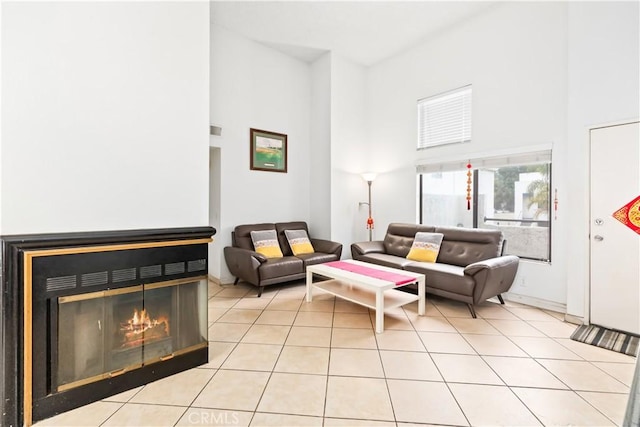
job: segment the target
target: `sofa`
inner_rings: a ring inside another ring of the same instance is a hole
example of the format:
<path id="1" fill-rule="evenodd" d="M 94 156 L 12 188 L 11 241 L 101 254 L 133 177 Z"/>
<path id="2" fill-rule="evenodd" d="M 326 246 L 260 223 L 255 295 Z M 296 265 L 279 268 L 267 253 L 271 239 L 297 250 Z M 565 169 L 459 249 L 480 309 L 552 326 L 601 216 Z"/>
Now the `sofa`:
<path id="1" fill-rule="evenodd" d="M 305 230 L 309 236 L 307 223 L 302 221 L 293 222 L 269 223 L 239 225 L 235 227 L 231 234 L 232 239 L 231 246 L 224 247 L 224 257 L 229 270 L 235 277 L 234 286 L 240 280 L 250 283 L 258 287 L 258 297 L 260 297 L 265 286 L 268 286 L 306 278 L 306 266 L 339 260 L 342 252 L 342 244 L 336 242 L 308 237 L 313 247 L 313 253 L 307 253 L 294 256 L 285 234 L 285 230 Z M 251 235 L 251 231 L 264 231 L 266 230 L 275 230 L 279 246 L 283 256 L 278 258 L 269 258 L 255 251 Z"/>
<path id="2" fill-rule="evenodd" d="M 425 225 L 397 223 L 392 223 L 388 227 L 384 240 L 355 243 L 351 245 L 352 259 L 423 274 L 426 278 L 426 292 L 468 304 L 472 318 L 476 318 L 475 305 L 493 297 L 498 297 L 500 303 L 505 304 L 501 294 L 509 290 L 515 278 L 519 263 L 519 257 L 511 255 L 502 255 L 506 242 L 500 230 L 437 227 Z M 421 262 L 407 259 L 417 232 L 440 233 L 444 236 L 435 262 Z"/>

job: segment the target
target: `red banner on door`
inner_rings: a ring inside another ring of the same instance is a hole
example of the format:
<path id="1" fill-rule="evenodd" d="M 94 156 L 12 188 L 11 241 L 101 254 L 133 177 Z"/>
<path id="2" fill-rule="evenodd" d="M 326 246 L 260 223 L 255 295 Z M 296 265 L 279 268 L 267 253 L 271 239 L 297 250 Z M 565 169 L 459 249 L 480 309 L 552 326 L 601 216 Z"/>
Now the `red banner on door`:
<path id="1" fill-rule="evenodd" d="M 640 195 L 618 210 L 613 213 L 613 217 L 628 227 L 636 233 L 640 234 Z"/>

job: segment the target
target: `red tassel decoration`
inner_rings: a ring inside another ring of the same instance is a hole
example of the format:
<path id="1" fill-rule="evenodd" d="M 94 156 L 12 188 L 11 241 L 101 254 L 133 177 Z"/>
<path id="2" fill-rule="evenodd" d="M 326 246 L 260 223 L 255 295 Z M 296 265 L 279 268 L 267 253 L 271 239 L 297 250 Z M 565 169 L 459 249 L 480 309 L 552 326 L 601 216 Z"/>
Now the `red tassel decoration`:
<path id="1" fill-rule="evenodd" d="M 467 165 L 466 166 L 468 170 L 467 171 L 467 194 L 466 198 L 467 202 L 467 210 L 471 210 L 471 194 L 472 174 L 471 170 L 472 166 L 469 161 Z"/>

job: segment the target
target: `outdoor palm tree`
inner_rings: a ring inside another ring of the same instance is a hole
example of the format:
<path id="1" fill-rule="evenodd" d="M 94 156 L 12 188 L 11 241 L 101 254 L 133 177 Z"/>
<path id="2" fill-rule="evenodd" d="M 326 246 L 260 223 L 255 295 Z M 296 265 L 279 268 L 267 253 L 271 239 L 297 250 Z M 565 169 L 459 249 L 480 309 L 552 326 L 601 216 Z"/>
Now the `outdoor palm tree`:
<path id="1" fill-rule="evenodd" d="M 535 167 L 534 171 L 541 174 L 541 178 L 533 181 L 527 186 L 527 191 L 530 195 L 528 203 L 528 208 L 531 208 L 535 204 L 537 208 L 534 214 L 534 219 L 538 219 L 543 214 L 549 212 L 549 197 L 550 191 L 549 184 L 550 170 L 549 165 L 543 164 Z"/>

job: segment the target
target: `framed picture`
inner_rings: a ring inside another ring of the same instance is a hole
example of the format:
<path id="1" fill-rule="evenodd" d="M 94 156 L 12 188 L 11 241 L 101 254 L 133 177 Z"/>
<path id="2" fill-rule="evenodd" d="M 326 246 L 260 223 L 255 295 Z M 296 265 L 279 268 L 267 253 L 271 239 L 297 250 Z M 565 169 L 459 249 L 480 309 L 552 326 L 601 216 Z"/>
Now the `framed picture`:
<path id="1" fill-rule="evenodd" d="M 287 173 L 287 135 L 278 133 L 250 128 L 250 169 L 255 170 L 279 172 Z"/>

